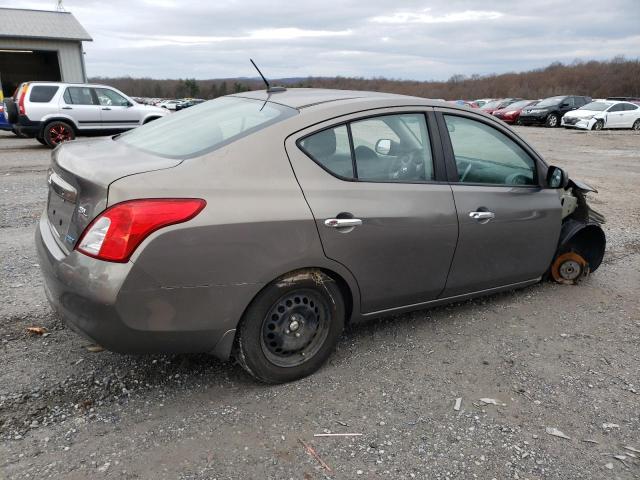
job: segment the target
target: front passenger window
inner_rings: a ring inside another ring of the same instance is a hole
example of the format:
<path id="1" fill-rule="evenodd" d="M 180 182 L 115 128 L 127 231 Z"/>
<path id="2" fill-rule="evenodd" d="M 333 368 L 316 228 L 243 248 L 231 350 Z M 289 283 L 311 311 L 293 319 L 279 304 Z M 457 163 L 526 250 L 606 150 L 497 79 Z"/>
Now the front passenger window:
<path id="1" fill-rule="evenodd" d="M 492 127 L 481 122 L 458 116 L 444 115 L 454 154 L 460 184 L 461 183 L 503 185 L 537 185 L 536 165 L 534 160 L 517 144 L 503 133 Z"/>

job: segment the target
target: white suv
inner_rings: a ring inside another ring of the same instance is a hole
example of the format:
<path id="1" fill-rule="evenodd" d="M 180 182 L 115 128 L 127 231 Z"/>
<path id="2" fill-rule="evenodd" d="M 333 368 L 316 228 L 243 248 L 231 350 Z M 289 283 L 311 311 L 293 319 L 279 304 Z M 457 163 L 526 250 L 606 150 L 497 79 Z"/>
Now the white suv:
<path id="1" fill-rule="evenodd" d="M 166 109 L 140 104 L 118 90 L 109 86 L 92 84 L 71 84 L 56 82 L 27 82 L 19 86 L 12 101 L 7 102 L 8 117 L 17 132 L 37 139 L 43 144 L 53 147 L 62 142 L 72 140 L 81 135 L 91 135 L 125 131 L 169 114 Z"/>

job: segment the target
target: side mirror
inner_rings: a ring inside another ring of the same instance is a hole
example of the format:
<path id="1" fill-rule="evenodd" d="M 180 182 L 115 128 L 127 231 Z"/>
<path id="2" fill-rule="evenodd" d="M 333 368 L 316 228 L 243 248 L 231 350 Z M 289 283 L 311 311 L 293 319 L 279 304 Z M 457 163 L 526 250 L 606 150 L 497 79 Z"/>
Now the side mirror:
<path id="1" fill-rule="evenodd" d="M 391 151 L 392 141 L 389 139 L 381 139 L 376 142 L 375 148 L 375 152 L 378 154 L 383 155 L 388 155 Z"/>
<path id="2" fill-rule="evenodd" d="M 548 169 L 546 178 L 548 187 L 554 189 L 566 188 L 568 184 L 568 174 L 562 169 L 558 167 L 554 166 L 550 166 Z"/>
<path id="3" fill-rule="evenodd" d="M 565 102 L 561 104 L 561 107 L 568 107 L 571 105 L 567 102 Z"/>

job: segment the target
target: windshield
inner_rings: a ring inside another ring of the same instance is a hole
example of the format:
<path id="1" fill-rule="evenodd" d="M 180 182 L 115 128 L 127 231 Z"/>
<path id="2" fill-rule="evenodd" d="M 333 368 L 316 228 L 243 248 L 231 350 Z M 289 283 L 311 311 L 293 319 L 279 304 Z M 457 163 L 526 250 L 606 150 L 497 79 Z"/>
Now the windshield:
<path id="1" fill-rule="evenodd" d="M 518 101 L 511 104 L 504 108 L 509 110 L 520 109 L 530 104 L 532 102 L 529 100 L 525 100 L 521 101 Z"/>
<path id="2" fill-rule="evenodd" d="M 150 153 L 172 158 L 188 158 L 206 153 L 298 113 L 295 109 L 274 103 L 238 97 L 219 97 L 154 121 L 120 135 L 117 140 Z"/>
<path id="3" fill-rule="evenodd" d="M 565 96 L 557 96 L 555 97 L 551 97 L 543 100 L 535 106 L 540 107 L 547 107 L 556 105 L 566 98 Z"/>
<path id="4" fill-rule="evenodd" d="M 585 105 L 579 108 L 579 109 L 583 110 L 596 111 L 603 111 L 613 104 L 608 104 L 603 102 L 599 102 L 595 101 L 597 102 L 592 102 Z"/>
<path id="5" fill-rule="evenodd" d="M 484 104 L 482 108 L 483 109 L 497 108 L 501 105 L 500 104 L 504 103 L 504 100 L 495 100 L 497 101 L 492 101 Z"/>

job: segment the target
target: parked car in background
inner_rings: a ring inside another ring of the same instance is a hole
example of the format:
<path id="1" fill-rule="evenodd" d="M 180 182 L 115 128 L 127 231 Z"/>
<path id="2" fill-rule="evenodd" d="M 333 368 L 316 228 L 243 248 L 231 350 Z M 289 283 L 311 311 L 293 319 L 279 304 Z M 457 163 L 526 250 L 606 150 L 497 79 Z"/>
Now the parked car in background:
<path id="1" fill-rule="evenodd" d="M 590 102 L 592 97 L 584 96 L 569 96 L 563 95 L 546 98 L 542 100 L 534 106 L 527 107 L 522 110 L 519 117 L 520 124 L 525 125 L 544 125 L 551 128 L 560 126 L 562 116 L 566 113 L 581 107 Z"/>
<path id="2" fill-rule="evenodd" d="M 158 106 L 165 109 L 175 111 L 178 104 L 188 100 L 189 99 L 173 99 L 169 100 L 165 100 L 161 102 L 156 106 Z"/>
<path id="3" fill-rule="evenodd" d="M 640 132 L 640 106 L 631 102 L 619 101 L 598 100 L 589 103 L 576 110 L 567 113 L 562 117 L 561 124 L 567 128 L 574 128 L 590 130 L 615 129 L 632 129 Z"/>
<path id="4" fill-rule="evenodd" d="M 315 89 L 291 89 L 277 92 L 255 91 L 217 98 L 113 138 L 65 144 L 52 152 L 48 201 L 35 236 L 48 299 L 66 322 L 107 349 L 122 352 L 210 352 L 223 359 L 234 358 L 255 378 L 271 383 L 292 381 L 315 372 L 329 358 L 346 323 L 448 303 L 537 283 L 548 273 L 559 282 L 573 282 L 599 267 L 604 253 L 603 217 L 590 209 L 584 195 L 594 190 L 546 163 L 526 141 L 501 122 L 478 111 L 428 99 L 379 93 Z M 432 152 L 431 145 L 445 146 Z"/>
<path id="5" fill-rule="evenodd" d="M 612 100 L 625 101 L 630 102 L 636 104 L 640 104 L 640 97 L 607 97 L 606 100 Z"/>
<path id="6" fill-rule="evenodd" d="M 492 101 L 496 99 L 490 98 L 484 98 L 482 99 L 478 99 L 473 101 L 474 104 L 477 105 L 477 108 L 481 108 L 482 107 L 487 103 Z"/>
<path id="7" fill-rule="evenodd" d="M 540 100 L 521 100 L 513 103 L 503 108 L 493 111 L 492 115 L 509 124 L 520 124 L 519 119 L 520 114 L 523 108 L 537 104 Z"/>
<path id="8" fill-rule="evenodd" d="M 523 100 L 519 98 L 507 98 L 495 100 L 491 102 L 486 103 L 484 106 L 480 107 L 480 110 L 491 115 L 494 111 L 505 108 L 510 105 L 518 101 Z"/>
<path id="9" fill-rule="evenodd" d="M 189 100 L 183 101 L 177 104 L 176 103 L 175 110 L 177 111 L 185 109 L 195 105 L 197 105 L 206 101 L 207 100 L 201 99 L 193 99 Z"/>
<path id="10" fill-rule="evenodd" d="M 12 131 L 12 125 L 8 120 L 5 109 L 5 104 L 2 102 L 0 102 L 0 130 L 8 131 Z"/>
<path id="11" fill-rule="evenodd" d="M 39 142 L 53 148 L 61 142 L 72 140 L 81 135 L 92 135 L 119 132 L 131 129 L 167 115 L 167 111 L 159 108 L 139 104 L 118 90 L 110 86 L 94 84 L 78 84 L 55 82 L 27 82 L 19 86 L 13 99 L 7 104 L 9 119 L 18 133 L 36 138 Z"/>

